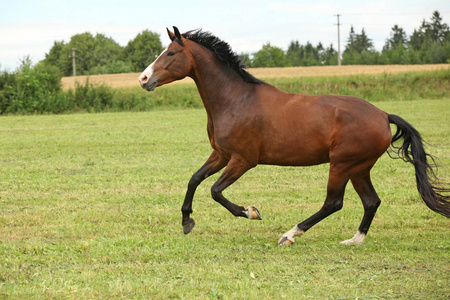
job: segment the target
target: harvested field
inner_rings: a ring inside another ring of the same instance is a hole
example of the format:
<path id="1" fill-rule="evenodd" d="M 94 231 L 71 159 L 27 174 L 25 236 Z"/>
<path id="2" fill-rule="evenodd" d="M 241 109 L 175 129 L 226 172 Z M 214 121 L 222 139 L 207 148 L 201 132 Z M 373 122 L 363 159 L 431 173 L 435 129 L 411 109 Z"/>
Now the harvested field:
<path id="1" fill-rule="evenodd" d="M 430 71 L 450 68 L 450 64 L 436 64 L 432 65 L 372 65 L 326 66 L 302 67 L 270 68 L 251 68 L 247 70 L 256 77 L 261 79 L 276 78 L 303 77 L 322 76 L 333 76 L 389 73 L 387 74 L 404 73 L 418 71 Z M 67 77 L 62 78 L 63 90 L 74 88 L 76 82 L 84 84 L 88 76 L 89 81 L 94 84 L 105 84 L 114 88 L 121 88 L 138 87 L 138 77 L 141 73 L 126 73 L 124 74 L 118 74 L 96 75 L 87 76 Z M 191 84 L 194 82 L 189 78 L 176 82 L 179 84 Z"/>

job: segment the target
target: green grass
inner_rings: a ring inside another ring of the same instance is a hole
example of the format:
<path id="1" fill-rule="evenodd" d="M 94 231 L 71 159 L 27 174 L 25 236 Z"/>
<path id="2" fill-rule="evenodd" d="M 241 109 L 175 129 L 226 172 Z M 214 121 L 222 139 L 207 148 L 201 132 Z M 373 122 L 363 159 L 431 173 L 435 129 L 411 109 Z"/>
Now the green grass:
<path id="1" fill-rule="evenodd" d="M 420 200 L 415 186 L 412 166 L 384 155 L 373 169 L 373 182 L 383 202 L 363 246 L 340 246 L 339 241 L 350 238 L 356 231 L 362 216 L 362 206 L 354 190 L 348 186 L 343 209 L 311 229 L 291 247 L 279 247 L 276 242 L 283 233 L 318 210 L 323 203 L 327 178 L 327 165 L 305 168 L 258 166 L 224 192 L 236 204 L 258 206 L 263 216 L 262 222 L 233 217 L 210 197 L 210 188 L 217 176 L 207 179 L 199 188 L 194 201 L 194 217 L 198 225 L 185 237 L 181 227 L 181 206 L 188 180 L 210 154 L 206 131 L 205 111 L 193 109 L 139 113 L 118 113 L 1 117 L 0 125 L 0 298 L 67 299 L 117 298 L 162 299 L 446 299 L 450 296 L 450 245 L 449 220 L 429 210 Z M 430 144 L 429 151 L 439 158 L 441 180 L 450 182 L 450 101 L 445 99 L 396 102 L 377 102 L 378 107 L 401 116 L 413 124 Z"/>
<path id="2" fill-rule="evenodd" d="M 275 79 L 269 83 L 279 87 L 283 90 L 298 93 L 323 94 L 341 94 L 350 95 L 362 98 L 372 102 L 394 100 L 401 101 L 415 99 L 447 99 L 450 94 L 450 69 L 431 72 L 414 72 L 399 74 L 362 75 L 326 77 L 305 77 L 300 80 L 295 78 L 287 79 Z"/>

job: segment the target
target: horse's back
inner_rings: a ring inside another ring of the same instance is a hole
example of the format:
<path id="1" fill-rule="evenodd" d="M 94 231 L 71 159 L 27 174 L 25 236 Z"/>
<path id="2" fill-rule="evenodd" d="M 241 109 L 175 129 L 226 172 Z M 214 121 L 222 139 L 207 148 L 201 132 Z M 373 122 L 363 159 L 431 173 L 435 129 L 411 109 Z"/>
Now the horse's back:
<path id="1" fill-rule="evenodd" d="M 335 95 L 312 95 L 292 94 L 271 90 L 272 95 L 260 101 L 263 117 L 266 121 L 261 148 L 261 163 L 288 165 L 313 165 L 328 162 L 333 159 L 333 155 L 337 154 L 343 159 L 359 156 L 364 157 L 378 157 L 385 152 L 391 141 L 391 134 L 387 114 L 366 101 L 355 97 Z"/>

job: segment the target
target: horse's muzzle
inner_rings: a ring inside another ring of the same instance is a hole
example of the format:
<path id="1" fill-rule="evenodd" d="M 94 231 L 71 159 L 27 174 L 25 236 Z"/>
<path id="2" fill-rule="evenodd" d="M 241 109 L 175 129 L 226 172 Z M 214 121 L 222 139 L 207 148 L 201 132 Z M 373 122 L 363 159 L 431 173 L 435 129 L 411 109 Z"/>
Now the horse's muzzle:
<path id="1" fill-rule="evenodd" d="M 139 82 L 142 88 L 143 88 L 148 91 L 152 91 L 156 88 L 157 84 L 157 80 L 153 78 L 153 76 L 152 75 L 149 79 L 146 75 L 141 75 L 139 78 Z"/>
<path id="2" fill-rule="evenodd" d="M 153 91 L 156 87 L 157 83 L 157 81 L 153 81 L 151 82 L 149 81 L 145 83 L 141 83 L 141 87 L 145 89 L 145 90 L 151 92 L 149 91 Z"/>

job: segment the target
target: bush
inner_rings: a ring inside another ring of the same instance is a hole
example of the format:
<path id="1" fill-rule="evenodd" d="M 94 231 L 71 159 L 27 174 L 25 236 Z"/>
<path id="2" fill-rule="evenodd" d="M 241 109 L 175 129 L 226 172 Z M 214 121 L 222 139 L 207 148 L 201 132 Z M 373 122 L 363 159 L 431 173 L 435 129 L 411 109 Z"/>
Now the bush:
<path id="1" fill-rule="evenodd" d="M 15 73 L 2 72 L 0 83 L 0 114 L 7 113 L 30 113 L 41 112 L 51 110 L 54 97 L 61 91 L 61 80 L 62 76 L 56 67 L 39 64 L 33 68 L 30 59 L 27 57 L 22 60 L 21 65 Z"/>
<path id="2" fill-rule="evenodd" d="M 20 66 L 16 72 L 11 73 L 4 71 L 0 74 L 0 114 L 25 114 L 48 113 L 61 113 L 75 111 L 99 112 L 111 108 L 115 91 L 105 86 L 94 86 L 87 80 L 85 84 L 77 84 L 76 88 L 67 92 L 63 92 L 61 88 L 61 75 L 59 71 L 56 67 L 47 65 L 42 63 L 32 67 L 30 58 L 24 58 Z"/>
<path id="3" fill-rule="evenodd" d="M 90 83 L 87 77 L 85 84 L 76 83 L 75 90 L 69 90 L 67 93 L 67 99 L 69 103 L 70 110 L 79 110 L 91 112 L 98 112 L 110 109 L 112 105 L 115 92 L 114 90 L 104 85 L 99 86 L 95 86 Z"/>

